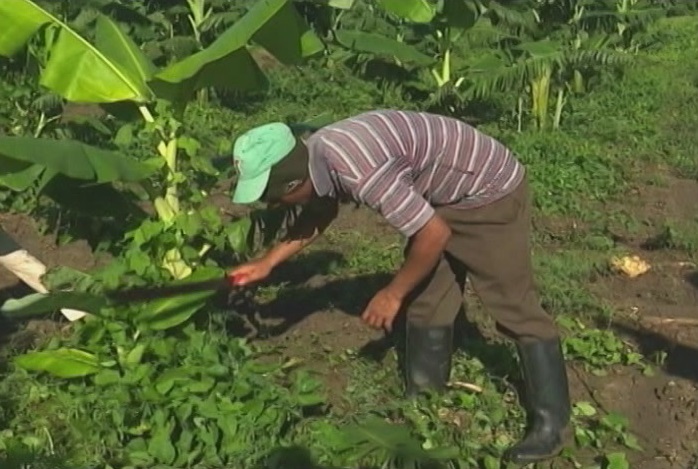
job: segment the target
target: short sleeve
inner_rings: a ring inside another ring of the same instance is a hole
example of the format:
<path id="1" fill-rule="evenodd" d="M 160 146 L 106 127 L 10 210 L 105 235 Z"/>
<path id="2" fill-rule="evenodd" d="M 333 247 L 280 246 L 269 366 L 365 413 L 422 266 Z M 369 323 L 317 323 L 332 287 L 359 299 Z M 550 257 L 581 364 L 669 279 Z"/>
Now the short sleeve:
<path id="1" fill-rule="evenodd" d="M 363 203 L 376 211 L 385 218 L 387 222 L 403 235 L 409 238 L 421 229 L 435 214 L 434 208 L 414 189 L 410 176 L 411 168 L 400 157 L 388 160 L 376 167 L 369 174 L 365 174 L 354 184 L 353 194 L 357 201 Z"/>

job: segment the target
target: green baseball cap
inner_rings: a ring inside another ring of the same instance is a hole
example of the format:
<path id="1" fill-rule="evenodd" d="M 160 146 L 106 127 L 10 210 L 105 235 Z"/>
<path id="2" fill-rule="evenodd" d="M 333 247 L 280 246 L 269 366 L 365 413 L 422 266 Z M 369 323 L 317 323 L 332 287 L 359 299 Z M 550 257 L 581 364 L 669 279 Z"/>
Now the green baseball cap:
<path id="1" fill-rule="evenodd" d="M 234 203 L 245 204 L 256 202 L 264 193 L 268 183 L 272 167 L 289 155 L 296 145 L 297 141 L 290 127 L 282 122 L 273 122 L 256 127 L 244 133 L 236 139 L 233 150 L 233 158 L 238 174 L 238 179 L 232 199 Z"/>

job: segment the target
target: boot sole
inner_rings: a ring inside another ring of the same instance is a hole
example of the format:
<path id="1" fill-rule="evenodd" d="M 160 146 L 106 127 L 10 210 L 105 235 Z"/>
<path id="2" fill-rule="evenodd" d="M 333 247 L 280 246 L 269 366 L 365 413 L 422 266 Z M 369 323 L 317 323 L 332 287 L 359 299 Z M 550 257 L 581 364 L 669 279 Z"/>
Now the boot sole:
<path id="1" fill-rule="evenodd" d="M 544 462 L 558 457 L 571 439 L 573 435 L 573 431 L 570 423 L 561 431 L 560 435 L 561 443 L 558 445 L 551 451 L 545 454 L 540 454 L 530 458 L 512 458 L 502 457 L 504 461 L 512 463 L 516 465 L 523 466 Z"/>

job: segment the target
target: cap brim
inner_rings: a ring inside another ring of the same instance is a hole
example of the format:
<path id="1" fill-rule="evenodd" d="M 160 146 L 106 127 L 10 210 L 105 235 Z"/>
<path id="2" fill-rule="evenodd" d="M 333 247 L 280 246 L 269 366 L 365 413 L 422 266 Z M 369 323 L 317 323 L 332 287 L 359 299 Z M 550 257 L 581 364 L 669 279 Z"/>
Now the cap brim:
<path id="1" fill-rule="evenodd" d="M 268 183 L 270 173 L 270 169 L 252 179 L 242 180 L 238 180 L 232 199 L 233 203 L 242 204 L 250 204 L 258 201 L 264 193 Z"/>

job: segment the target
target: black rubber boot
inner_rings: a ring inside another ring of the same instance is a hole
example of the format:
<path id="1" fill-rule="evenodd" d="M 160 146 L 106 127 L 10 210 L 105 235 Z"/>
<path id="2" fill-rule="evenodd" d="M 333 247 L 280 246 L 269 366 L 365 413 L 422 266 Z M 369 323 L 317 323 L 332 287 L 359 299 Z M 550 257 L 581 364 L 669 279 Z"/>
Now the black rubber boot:
<path id="1" fill-rule="evenodd" d="M 567 375 L 561 345 L 558 339 L 551 340 L 517 344 L 517 346 L 522 365 L 526 396 L 526 409 L 530 425 L 523 439 L 505 452 L 504 459 L 517 464 L 528 464 L 538 462 L 555 457 L 562 450 L 564 443 L 564 436 L 570 417 L 571 410 Z"/>
<path id="2" fill-rule="evenodd" d="M 453 326 L 427 327 L 420 327 L 407 323 L 405 331 L 405 370 L 406 392 L 407 397 L 413 397 L 422 392 L 426 391 L 440 393 L 445 389 L 450 377 L 453 342 Z"/>

